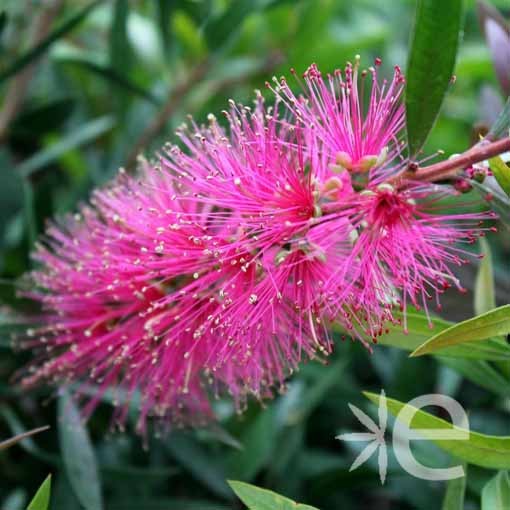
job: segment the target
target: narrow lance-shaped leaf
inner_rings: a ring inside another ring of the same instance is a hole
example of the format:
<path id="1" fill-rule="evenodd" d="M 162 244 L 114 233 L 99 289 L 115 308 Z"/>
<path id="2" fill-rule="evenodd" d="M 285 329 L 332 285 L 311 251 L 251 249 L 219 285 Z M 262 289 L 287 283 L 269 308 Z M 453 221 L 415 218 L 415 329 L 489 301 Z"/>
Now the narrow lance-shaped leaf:
<path id="1" fill-rule="evenodd" d="M 417 348 L 433 335 L 446 330 L 455 324 L 437 317 L 429 319 L 424 312 L 406 312 L 407 333 L 404 333 L 402 326 L 398 325 L 387 324 L 388 333 L 385 333 L 378 338 L 378 344 L 397 348 L 412 351 Z M 447 348 L 441 351 L 441 358 L 464 358 L 470 360 L 484 360 L 495 361 L 510 360 L 510 347 L 506 344 L 495 339 L 490 339 L 485 342 L 468 345 L 455 345 Z M 348 332 L 341 329 L 339 325 L 335 323 L 335 329 L 341 333 L 348 334 Z"/>
<path id="2" fill-rule="evenodd" d="M 406 102 L 407 130 L 410 156 L 414 158 L 423 146 L 429 133 L 435 122 L 452 78 L 461 30 L 463 13 L 463 0 L 418 0 L 414 29 L 411 38 L 411 44 L 407 68 Z"/>
<path id="3" fill-rule="evenodd" d="M 466 484 L 467 474 L 467 466 L 465 463 L 463 467 L 465 476 L 458 478 L 453 479 L 448 481 L 447 484 L 446 491 L 442 506 L 442 510 L 464 510 L 464 504 Z"/>
<path id="4" fill-rule="evenodd" d="M 435 352 L 443 348 L 470 342 L 485 340 L 489 338 L 510 333 L 510 304 L 492 310 L 486 313 L 459 323 L 439 333 L 428 340 L 412 352 L 410 356 L 418 356 Z"/>
<path id="5" fill-rule="evenodd" d="M 53 43 L 68 33 L 84 20 L 90 12 L 102 2 L 102 0 L 97 0 L 87 5 L 80 10 L 55 29 L 35 47 L 29 50 L 23 55 L 2 71 L 0 71 L 0 83 L 19 71 L 43 54 Z"/>
<path id="6" fill-rule="evenodd" d="M 473 360 L 440 356 L 436 355 L 437 359 L 444 365 L 452 369 L 477 385 L 495 394 L 505 398 L 510 397 L 510 386 L 504 376 L 490 364 L 483 360 Z M 499 362 L 502 363 L 509 363 L 507 362 Z"/>
<path id="7" fill-rule="evenodd" d="M 114 7 L 112 14 L 112 23 L 110 31 L 110 66 L 120 75 L 129 75 L 133 60 L 133 56 L 132 51 L 128 37 L 127 26 L 129 15 L 129 4 L 127 0 L 115 0 Z"/>
<path id="8" fill-rule="evenodd" d="M 499 216 L 499 220 L 510 230 L 510 197 L 503 192 L 498 184 L 487 179 L 483 183 L 479 183 L 474 180 L 471 181 L 472 185 L 487 202 L 490 206 Z"/>
<path id="9" fill-rule="evenodd" d="M 507 510 L 510 506 L 510 478 L 507 471 L 501 471 L 492 478 L 483 488 L 481 502 L 481 510 Z"/>
<path id="10" fill-rule="evenodd" d="M 48 510 L 49 508 L 51 488 L 51 475 L 49 475 L 44 481 L 37 491 L 34 497 L 28 505 L 27 510 Z"/>
<path id="11" fill-rule="evenodd" d="M 87 510 L 102 510 L 103 506 L 97 463 L 90 438 L 82 422 L 80 414 L 68 393 L 64 392 L 60 398 L 58 403 L 59 437 L 66 474 L 75 493 L 82 506 Z"/>
<path id="12" fill-rule="evenodd" d="M 439 447 L 453 456 L 468 463 L 491 469 L 510 469 L 510 436 L 497 436 L 487 435 L 460 428 L 447 421 L 394 399 L 386 397 L 387 410 L 397 417 L 402 409 L 406 407 L 416 411 L 410 422 L 404 423 L 412 429 L 419 429 L 425 438 L 431 441 Z M 455 430 L 459 432 L 459 438 L 463 437 L 465 439 L 438 439 L 427 435 L 428 430 L 434 431 L 438 429 Z M 368 392 L 362 392 L 366 397 L 378 406 L 380 395 Z M 406 418 L 411 416 L 406 413 Z"/>
<path id="13" fill-rule="evenodd" d="M 51 481 L 51 475 L 50 474 L 37 490 L 34 497 L 28 506 L 27 510 L 48 510 L 50 503 Z"/>
<path id="14" fill-rule="evenodd" d="M 176 0 L 157 0 L 156 4 L 158 21 L 160 36 L 165 54 L 167 59 L 170 54 L 171 44 L 171 33 L 170 26 L 172 13 L 176 6 Z"/>
<path id="15" fill-rule="evenodd" d="M 248 508 L 248 510 L 317 510 L 316 508 L 306 505 L 297 503 L 289 499 L 271 491 L 254 486 L 243 482 L 235 481 L 228 482 L 232 489 L 241 500 Z"/>
<path id="16" fill-rule="evenodd" d="M 489 162 L 490 168 L 496 180 L 505 193 L 510 197 L 510 167 L 503 161 L 501 157 L 490 158 Z"/>
<path id="17" fill-rule="evenodd" d="M 480 238 L 481 255 L 483 255 L 478 271 L 475 282 L 474 299 L 474 308 L 475 314 L 479 315 L 488 312 L 496 307 L 494 281 L 494 276 L 491 251 L 490 246 L 485 238 Z"/>

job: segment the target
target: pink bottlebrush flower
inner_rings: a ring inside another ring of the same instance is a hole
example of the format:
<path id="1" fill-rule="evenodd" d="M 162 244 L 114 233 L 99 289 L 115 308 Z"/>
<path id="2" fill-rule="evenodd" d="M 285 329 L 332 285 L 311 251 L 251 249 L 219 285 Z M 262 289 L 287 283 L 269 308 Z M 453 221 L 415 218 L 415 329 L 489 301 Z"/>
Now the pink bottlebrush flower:
<path id="1" fill-rule="evenodd" d="M 314 357 L 317 351 L 328 353 L 331 349 L 327 323 L 330 318 L 317 304 L 325 291 L 322 287 L 349 253 L 349 224 L 336 222 L 334 234 L 327 224 L 322 225 L 317 200 L 322 192 L 336 196 L 334 186 L 323 190 L 317 173 L 323 169 L 311 155 L 316 154 L 312 147 L 304 145 L 300 132 L 279 118 L 278 105 L 267 109 L 259 95 L 254 109 L 232 104 L 230 112 L 224 112 L 230 127 L 228 138 L 211 115 L 209 129 L 200 128 L 194 124 L 181 130 L 179 135 L 188 151 L 172 148 L 161 158 L 162 167 L 175 174 L 185 187 L 192 188 L 195 199 L 211 206 L 210 229 L 227 232 L 232 251 L 231 264 L 236 264 L 246 273 L 250 267 L 253 274 L 252 282 L 242 290 L 226 281 L 222 288 L 222 306 L 209 318 L 208 332 L 219 339 L 217 353 L 210 357 L 215 371 L 242 364 L 237 374 L 242 376 L 252 393 L 257 394 L 265 387 L 283 383 L 290 370 L 294 370 L 303 356 Z"/>
<path id="2" fill-rule="evenodd" d="M 466 292 L 452 269 L 467 263 L 474 255 L 463 247 L 462 243 L 472 244 L 489 229 L 494 231 L 494 227 L 484 227 L 482 221 L 495 218 L 492 213 L 482 212 L 448 213 L 445 200 L 461 194 L 451 187 L 417 183 L 408 183 L 399 188 L 388 183 L 374 184 L 370 183 L 352 202 L 352 208 L 348 210 L 349 220 L 358 233 L 349 260 L 356 263 L 354 271 L 347 269 L 352 267 L 349 262 L 333 277 L 351 280 L 344 292 L 336 296 L 336 305 L 340 308 L 353 288 L 357 298 L 355 310 L 360 330 L 375 340 L 384 330 L 384 323 L 388 321 L 395 322 L 394 307 L 404 312 L 404 331 L 406 331 L 406 308 L 411 305 L 418 309 L 424 308 L 429 319 L 429 301 L 435 301 L 436 309 L 441 310 L 439 298 L 444 291 L 453 286 L 462 292 Z M 344 213 L 339 213 L 339 218 L 343 219 Z"/>
<path id="3" fill-rule="evenodd" d="M 126 419 L 129 401 L 137 397 L 140 406 L 139 431 L 145 432 L 148 415 L 167 422 L 198 423 L 211 417 L 210 395 L 229 391 L 240 409 L 248 395 L 268 396 L 304 358 L 331 351 L 326 317 L 315 304 L 323 293 L 322 285 L 348 255 L 347 226 L 337 222 L 333 233 L 328 222 L 312 227 L 319 213 L 314 207 L 318 184 L 308 165 L 298 138 L 265 109 L 260 99 L 254 114 L 234 108 L 227 117 L 231 126 L 230 140 L 213 118 L 208 129 L 193 126 L 193 131 L 182 130 L 180 134 L 188 153 L 171 146 L 155 168 L 146 164 L 137 179 L 122 173 L 111 186 L 95 192 L 90 206 L 83 207 L 80 214 L 48 228 L 46 241 L 34 255 L 41 267 L 31 274 L 37 289 L 27 295 L 43 305 L 42 326 L 29 331 L 26 347 L 42 350 L 23 382 L 27 388 L 44 380 L 55 383 L 78 383 L 75 393 L 83 399 L 94 390 L 84 409 L 85 416 L 92 412 L 105 392 L 112 389 L 119 405 L 113 419 L 121 426 Z"/>
<path id="4" fill-rule="evenodd" d="M 110 389 L 114 389 L 114 399 L 127 402 L 116 411 L 115 421 L 121 424 L 125 421 L 128 403 L 136 391 L 140 396 L 140 430 L 144 431 L 146 415 L 152 415 L 171 421 L 197 423 L 212 416 L 202 371 L 210 348 L 205 341 L 199 350 L 191 349 L 197 341 L 196 331 L 215 306 L 205 289 L 216 282 L 216 258 L 213 253 L 222 242 L 207 233 L 208 208 L 191 201 L 175 200 L 174 180 L 155 170 L 147 167 L 139 181 L 122 174 L 116 182 L 106 189 L 95 192 L 91 207 L 84 207 L 80 214 L 48 229 L 46 245 L 41 245 L 34 257 L 42 266 L 31 275 L 38 288 L 28 295 L 43 305 L 43 327 L 29 331 L 29 336 L 38 336 L 37 341 L 28 341 L 29 346 L 42 345 L 43 357 L 33 365 L 23 382 L 27 387 L 42 380 L 58 383 L 84 382 L 94 384 L 97 389 L 84 410 L 87 415 L 96 407 L 103 394 Z M 76 389 L 78 394 L 87 394 L 85 387 Z M 197 284 L 199 277 L 209 281 Z"/>
<path id="5" fill-rule="evenodd" d="M 447 215 L 441 212 L 441 199 L 455 192 L 448 188 L 402 181 L 398 176 L 407 164 L 402 154 L 401 130 L 405 119 L 400 100 L 404 80 L 398 67 L 391 83 L 378 83 L 376 69 L 359 73 L 359 62 L 325 80 L 314 65 L 305 74 L 305 96 L 294 96 L 284 79 L 274 88 L 278 100 L 268 108 L 259 93 L 253 109 L 232 103 L 225 115 L 229 130 L 224 130 L 212 115 L 206 128 L 192 122 L 178 131 L 182 147 L 166 146 L 155 166 L 145 164 L 136 179 L 123 173 L 111 186 L 95 192 L 90 206 L 82 208 L 80 215 L 48 228 L 46 244 L 40 246 L 35 256 L 41 267 L 32 274 L 37 288 L 28 295 L 43 305 L 42 326 L 30 331 L 27 347 L 43 347 L 23 383 L 28 386 L 43 381 L 83 384 L 75 390 L 80 397 L 88 393 L 87 383 L 94 385 L 93 395 L 85 406 L 85 414 L 91 413 L 107 390 L 119 390 L 118 400 L 128 403 L 136 394 L 140 406 L 139 431 L 146 431 L 146 418 L 152 415 L 162 422 L 199 423 L 212 417 L 210 396 L 229 393 L 240 411 L 249 395 L 268 397 L 303 360 L 331 352 L 330 323 L 336 320 L 364 342 L 367 335 L 375 339 L 388 321 L 396 322 L 394 307 L 423 306 L 452 283 L 461 287 L 449 266 L 464 263 L 467 254 L 455 243 L 474 240 L 482 231 L 479 222 L 487 217 L 484 213 Z M 362 110 L 363 87 L 368 75 L 372 77 L 368 109 Z M 128 404 L 117 407 L 115 421 L 124 424 Z"/>
<path id="6" fill-rule="evenodd" d="M 405 111 L 401 101 L 405 80 L 400 68 L 396 65 L 393 79 L 389 83 L 385 80 L 379 83 L 376 67 L 381 64 L 380 59 L 376 59 L 376 66 L 360 72 L 360 58 L 356 57 L 355 65 L 348 63 L 344 71 L 338 69 L 325 78 L 315 64 L 311 65 L 304 74 L 303 95 L 296 96 L 283 77 L 274 87 L 270 87 L 287 106 L 297 122 L 303 126 L 309 144 L 316 146 L 315 140 L 320 141 L 320 154 L 329 164 L 330 171 L 341 173 L 346 169 L 352 174 L 364 174 L 370 170 L 377 171 L 384 167 L 384 163 L 393 161 L 402 151 L 400 136 L 405 123 Z M 369 87 L 369 100 L 366 110 L 363 103 L 365 92 Z"/>
<path id="7" fill-rule="evenodd" d="M 471 243 L 484 232 L 480 221 L 494 217 L 489 213 L 446 214 L 440 200 L 459 193 L 450 187 L 404 182 L 399 177 L 409 163 L 403 156 L 402 130 L 405 123 L 405 113 L 401 100 L 405 79 L 397 66 L 392 81 L 379 83 L 375 67 L 360 72 L 358 57 L 354 65 L 348 64 L 344 71 L 337 70 L 325 79 L 314 64 L 304 74 L 303 95 L 295 96 L 285 79 L 278 80 L 272 89 L 278 98 L 284 102 L 310 145 L 320 154 L 325 170 L 321 177 L 325 180 L 331 171 L 328 184 L 341 180 L 341 194 L 336 198 L 324 194 L 318 205 L 331 223 L 337 220 L 351 225 L 354 240 L 349 257 L 325 285 L 344 289 L 330 297 L 327 303 L 333 316 L 335 308 L 350 318 L 350 327 L 361 336 L 368 335 L 374 339 L 384 331 L 385 321 L 396 321 L 393 311 L 396 304 L 405 312 L 408 304 L 428 309 L 427 302 L 434 297 L 438 303 L 438 296 L 452 284 L 463 290 L 451 267 L 465 263 L 470 254 L 457 245 L 463 242 Z M 366 83 L 371 78 L 368 107 L 364 108 L 363 101 Z M 382 62 L 377 58 L 376 67 Z"/>

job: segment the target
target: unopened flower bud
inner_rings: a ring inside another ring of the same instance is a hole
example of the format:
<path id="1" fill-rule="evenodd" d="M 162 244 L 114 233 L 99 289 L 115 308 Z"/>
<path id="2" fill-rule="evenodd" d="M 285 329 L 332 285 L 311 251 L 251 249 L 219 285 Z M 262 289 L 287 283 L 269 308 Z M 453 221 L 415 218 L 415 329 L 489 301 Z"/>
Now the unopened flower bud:
<path id="1" fill-rule="evenodd" d="M 378 160 L 378 156 L 374 155 L 366 155 L 361 158 L 356 166 L 358 171 L 363 172 L 367 172 L 371 169 L 377 165 Z"/>
<path id="2" fill-rule="evenodd" d="M 454 181 L 453 185 L 455 189 L 461 193 L 467 193 L 471 191 L 472 190 L 472 186 L 467 179 L 459 178 Z"/>
<path id="3" fill-rule="evenodd" d="M 345 169 L 351 169 L 352 167 L 353 162 L 351 157 L 347 152 L 341 151 L 336 154 L 336 163 Z"/>

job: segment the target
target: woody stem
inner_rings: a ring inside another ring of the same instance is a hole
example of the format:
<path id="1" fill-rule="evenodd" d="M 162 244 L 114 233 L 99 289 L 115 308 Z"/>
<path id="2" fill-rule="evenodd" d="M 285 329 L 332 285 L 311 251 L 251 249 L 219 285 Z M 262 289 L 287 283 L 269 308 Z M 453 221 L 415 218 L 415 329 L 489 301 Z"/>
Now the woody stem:
<path id="1" fill-rule="evenodd" d="M 510 137 L 493 142 L 482 141 L 464 153 L 458 156 L 438 163 L 423 167 L 419 167 L 415 170 L 409 169 L 404 172 L 401 178 L 417 181 L 426 181 L 431 182 L 452 177 L 456 175 L 463 169 L 469 166 L 491 158 L 510 150 Z"/>

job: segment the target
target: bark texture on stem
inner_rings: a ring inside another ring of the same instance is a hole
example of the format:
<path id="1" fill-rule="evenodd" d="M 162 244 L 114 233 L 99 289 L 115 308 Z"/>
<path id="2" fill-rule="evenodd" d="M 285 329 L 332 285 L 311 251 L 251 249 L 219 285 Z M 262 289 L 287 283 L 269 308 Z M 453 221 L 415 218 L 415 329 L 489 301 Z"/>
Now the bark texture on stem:
<path id="1" fill-rule="evenodd" d="M 453 177 L 458 174 L 465 168 L 469 166 L 489 159 L 505 152 L 510 151 L 510 137 L 493 142 L 482 141 L 464 153 L 458 156 L 429 166 L 421 167 L 414 171 L 407 170 L 400 178 L 416 181 L 424 181 L 431 182 L 445 179 Z"/>

